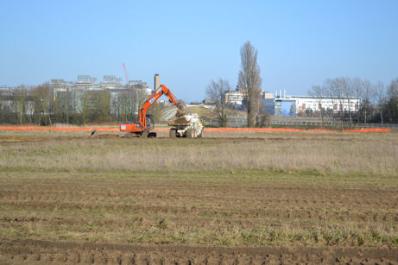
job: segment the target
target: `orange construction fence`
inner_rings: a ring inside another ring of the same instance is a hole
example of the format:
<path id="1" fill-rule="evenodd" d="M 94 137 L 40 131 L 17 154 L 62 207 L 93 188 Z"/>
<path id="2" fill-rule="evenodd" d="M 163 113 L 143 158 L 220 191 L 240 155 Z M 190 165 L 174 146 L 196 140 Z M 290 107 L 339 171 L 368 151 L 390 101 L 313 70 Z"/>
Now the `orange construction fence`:
<path id="1" fill-rule="evenodd" d="M 293 128 L 206 128 L 204 132 L 211 133 L 264 133 L 287 132 L 305 132 L 324 133 L 337 132 L 362 133 L 390 133 L 392 129 L 388 128 L 365 128 L 347 129 L 339 130 L 320 128 L 311 129 Z M 0 131 L 27 132 L 47 132 L 51 131 L 58 132 L 89 132 L 93 130 L 100 132 L 111 132 L 115 133 L 119 132 L 119 126 L 85 126 L 81 127 L 77 126 L 60 126 L 62 127 L 54 126 L 48 126 L 26 125 L 0 125 Z M 156 128 L 155 131 L 168 131 L 168 128 Z"/>

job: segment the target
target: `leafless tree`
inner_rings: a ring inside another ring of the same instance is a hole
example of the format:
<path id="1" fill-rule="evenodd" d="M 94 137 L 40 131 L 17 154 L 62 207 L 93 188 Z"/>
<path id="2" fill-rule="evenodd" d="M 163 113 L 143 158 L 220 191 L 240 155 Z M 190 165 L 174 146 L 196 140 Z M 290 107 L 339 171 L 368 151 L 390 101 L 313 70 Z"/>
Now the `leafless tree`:
<path id="1" fill-rule="evenodd" d="M 348 113 L 348 117 L 351 125 L 353 121 L 351 109 L 352 108 L 344 109 L 344 101 L 346 101 L 350 107 L 351 100 L 355 94 L 356 88 L 352 79 L 345 77 L 339 77 L 341 78 L 327 79 L 325 83 L 325 89 L 330 97 L 335 98 L 339 103 L 338 110 L 338 114 L 341 121 L 341 126 L 343 126 L 343 122 L 344 114 Z"/>
<path id="2" fill-rule="evenodd" d="M 384 122 L 383 107 L 385 104 L 386 100 L 385 91 L 385 87 L 383 83 L 382 82 L 378 82 L 375 86 L 375 95 L 376 107 L 377 111 L 379 114 L 380 121 L 383 125 Z"/>
<path id="3" fill-rule="evenodd" d="M 393 79 L 388 87 L 388 92 L 387 90 L 389 98 L 398 98 L 398 79 L 395 79 L 394 81 Z"/>
<path id="4" fill-rule="evenodd" d="M 261 85 L 260 69 L 257 62 L 257 58 L 258 54 L 256 49 L 252 45 L 248 40 L 242 47 L 240 52 L 241 54 L 241 69 L 239 73 L 239 88 L 248 95 L 248 102 L 247 106 L 248 118 L 248 127 L 254 127 L 256 124 L 256 118 L 258 113 L 259 113 Z"/>
<path id="5" fill-rule="evenodd" d="M 318 100 L 318 104 L 320 111 L 319 111 L 321 119 L 321 127 L 325 126 L 324 125 L 324 112 L 325 114 L 324 108 L 322 105 L 322 100 L 326 97 L 326 93 L 325 88 L 326 87 L 317 85 L 318 86 L 313 86 L 311 90 L 309 91 L 309 95 L 317 98 Z"/>
<path id="6" fill-rule="evenodd" d="M 356 78 L 352 80 L 353 96 L 354 96 L 361 99 L 361 103 L 358 109 L 360 110 L 360 115 L 361 121 L 362 119 L 364 123 L 367 123 L 369 118 L 372 114 L 373 110 L 374 110 L 373 105 L 376 105 L 375 98 L 376 100 L 376 86 L 372 84 L 369 80 Z"/>
<path id="7" fill-rule="evenodd" d="M 128 117 L 130 116 L 131 117 L 134 113 L 133 103 L 134 101 L 134 94 L 135 96 L 133 89 L 130 88 L 118 93 L 113 94 L 112 97 L 111 102 L 111 107 L 112 113 L 116 118 L 119 121 L 124 122 L 128 122 Z"/>
<path id="8" fill-rule="evenodd" d="M 371 120 L 383 120 L 383 114 L 382 110 L 383 102 L 385 102 L 384 91 L 384 87 L 382 83 L 372 84 L 369 80 L 357 78 L 339 77 L 341 78 L 327 79 L 322 86 L 316 86 L 311 90 L 309 91 L 310 95 L 320 98 L 327 97 L 331 98 L 338 103 L 334 107 L 333 112 L 337 113 L 338 120 L 343 121 L 344 115 L 347 115 L 351 124 L 355 116 L 357 121 L 360 121 L 366 123 Z M 352 112 L 352 98 L 357 98 L 361 100 L 356 107 L 356 113 Z M 347 105 L 348 102 L 348 108 L 343 108 L 343 105 Z M 380 118 L 377 118 L 376 115 L 380 115 Z M 331 114 L 331 113 L 327 111 L 325 112 Z M 344 100 L 345 104 L 342 104 Z"/>
<path id="9" fill-rule="evenodd" d="M 18 122 L 21 124 L 25 122 L 25 118 L 24 120 L 25 114 L 25 106 L 27 95 L 27 91 L 26 87 L 22 86 L 20 86 L 16 88 L 14 92 L 15 98 L 15 107 L 17 115 Z"/>
<path id="10" fill-rule="evenodd" d="M 50 124 L 51 126 L 50 106 L 54 104 L 53 99 L 51 96 L 51 91 L 50 87 L 48 83 L 44 83 L 32 89 L 31 93 L 35 103 L 35 113 L 39 118 L 39 123 L 42 124 Z"/>
<path id="11" fill-rule="evenodd" d="M 392 80 L 387 90 L 387 99 L 385 104 L 384 105 L 384 109 L 386 116 L 387 120 L 390 122 L 397 123 L 398 121 L 398 79 L 394 79 L 396 80 Z"/>
<path id="12" fill-rule="evenodd" d="M 208 86 L 207 91 L 207 97 L 210 101 L 215 103 L 216 108 L 215 109 L 217 116 L 218 119 L 222 127 L 225 127 L 227 119 L 226 108 L 225 95 L 227 91 L 232 90 L 228 81 L 220 78 L 216 81 L 212 80 Z"/>

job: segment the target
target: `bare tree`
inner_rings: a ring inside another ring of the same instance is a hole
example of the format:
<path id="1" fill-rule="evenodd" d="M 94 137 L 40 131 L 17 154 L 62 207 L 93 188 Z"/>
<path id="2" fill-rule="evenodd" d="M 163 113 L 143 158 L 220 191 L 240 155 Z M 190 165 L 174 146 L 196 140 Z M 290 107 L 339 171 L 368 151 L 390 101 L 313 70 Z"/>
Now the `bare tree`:
<path id="1" fill-rule="evenodd" d="M 356 98 L 360 98 L 361 102 L 359 108 L 358 107 L 359 112 L 359 116 L 360 120 L 367 124 L 369 117 L 373 117 L 373 113 L 376 95 L 376 86 L 373 85 L 369 80 L 356 78 L 352 80 L 353 94 Z"/>
<path id="2" fill-rule="evenodd" d="M 221 126 L 224 127 L 226 126 L 227 116 L 226 112 L 226 108 L 225 95 L 227 91 L 232 90 L 228 81 L 220 78 L 216 81 L 212 80 L 208 86 L 207 91 L 207 96 L 210 101 L 215 103 L 216 106 L 215 110 L 219 121 Z"/>
<path id="3" fill-rule="evenodd" d="M 388 87 L 388 92 L 387 90 L 389 98 L 398 98 L 398 79 L 395 79 L 394 81 L 393 79 Z"/>
<path id="4" fill-rule="evenodd" d="M 383 83 L 381 82 L 379 82 L 375 87 L 375 93 L 376 107 L 377 111 L 379 114 L 379 116 L 381 124 L 385 123 L 384 122 L 383 107 L 384 106 L 386 101 L 385 92 L 385 87 Z"/>
<path id="5" fill-rule="evenodd" d="M 15 107 L 17 115 L 18 122 L 21 124 L 25 122 L 24 118 L 25 116 L 25 104 L 27 96 L 27 89 L 23 86 L 21 86 L 16 88 L 14 93 L 15 97 Z"/>
<path id="6" fill-rule="evenodd" d="M 240 89 L 248 95 L 248 102 L 247 106 L 248 118 L 248 127 L 254 127 L 256 124 L 256 118 L 259 111 L 259 104 L 261 88 L 261 84 L 260 69 L 257 62 L 257 51 L 250 42 L 246 42 L 242 47 L 240 52 L 241 54 L 241 69 L 239 73 L 239 85 Z"/>
<path id="7" fill-rule="evenodd" d="M 92 98 L 94 106 L 93 113 L 93 121 L 97 121 L 104 122 L 109 121 L 111 117 L 110 114 L 110 95 L 109 91 L 98 91 L 98 92 L 94 94 Z"/>
<path id="8" fill-rule="evenodd" d="M 321 127 L 325 126 L 324 125 L 324 108 L 322 105 L 323 99 L 325 98 L 326 94 L 325 88 L 326 87 L 317 85 L 318 86 L 313 86 L 311 90 L 309 91 L 309 95 L 317 98 L 318 100 L 318 106 L 320 111 L 319 111 L 321 119 Z"/>
<path id="9" fill-rule="evenodd" d="M 321 100 L 322 97 L 328 97 L 335 101 L 332 113 L 335 113 L 343 127 L 343 119 L 348 117 L 351 124 L 354 120 L 366 123 L 373 120 L 378 120 L 383 121 L 383 113 L 382 108 L 385 104 L 384 91 L 384 87 L 382 83 L 372 84 L 369 80 L 357 78 L 339 77 L 341 78 L 327 79 L 322 86 L 315 86 L 309 92 L 309 94 L 318 98 Z M 353 98 L 360 99 L 360 101 L 353 101 Z M 355 112 L 353 112 L 354 102 L 355 102 Z M 331 114 L 328 109 L 325 113 Z M 376 115 L 380 115 L 380 117 L 376 117 Z"/>
<path id="10" fill-rule="evenodd" d="M 398 121 L 398 79 L 396 79 L 392 81 L 388 87 L 387 92 L 388 97 L 386 102 L 384 106 L 387 120 L 392 123 L 397 123 Z"/>
<path id="11" fill-rule="evenodd" d="M 353 83 L 351 79 L 346 77 L 339 77 L 341 78 L 328 79 L 325 81 L 324 88 L 329 97 L 336 99 L 338 103 L 337 109 L 333 110 L 338 112 L 337 113 L 341 123 L 341 126 L 343 126 L 344 115 L 348 112 L 348 117 L 351 125 L 352 123 L 352 114 L 350 106 L 351 102 L 354 92 Z M 344 108 L 345 105 L 349 108 Z M 346 101 L 348 105 L 344 104 Z"/>
<path id="12" fill-rule="evenodd" d="M 39 118 L 39 123 L 42 124 L 51 124 L 50 111 L 49 112 L 50 106 L 51 105 L 53 105 L 49 84 L 45 83 L 33 88 L 31 92 L 35 102 L 35 113 Z"/>

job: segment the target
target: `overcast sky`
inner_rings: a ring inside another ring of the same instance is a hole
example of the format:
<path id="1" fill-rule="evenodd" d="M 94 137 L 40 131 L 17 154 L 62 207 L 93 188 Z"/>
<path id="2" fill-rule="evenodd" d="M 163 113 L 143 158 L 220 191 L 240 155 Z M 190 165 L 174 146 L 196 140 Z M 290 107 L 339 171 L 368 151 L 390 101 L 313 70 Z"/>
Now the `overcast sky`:
<path id="1" fill-rule="evenodd" d="M 257 48 L 263 82 L 261 87 L 270 92 L 284 88 L 291 95 L 305 95 L 312 85 L 321 84 L 324 79 L 343 76 L 366 78 L 373 82 L 381 81 L 387 83 L 398 76 L 398 0 L 355 0 L 247 1 L 217 1 L 213 0 L 189 1 L 153 1 L 45 0 L 0 0 L 0 85 L 37 84 L 56 78 L 75 80 L 78 74 L 89 74 L 101 79 L 103 75 L 114 74 L 124 78 L 122 63 L 126 63 L 129 79 L 145 79 L 152 87 L 153 73 L 160 73 L 161 81 L 172 89 L 178 97 L 188 101 L 204 99 L 207 84 L 212 79 L 225 78 L 235 87 L 240 66 L 240 48 L 247 39 Z"/>

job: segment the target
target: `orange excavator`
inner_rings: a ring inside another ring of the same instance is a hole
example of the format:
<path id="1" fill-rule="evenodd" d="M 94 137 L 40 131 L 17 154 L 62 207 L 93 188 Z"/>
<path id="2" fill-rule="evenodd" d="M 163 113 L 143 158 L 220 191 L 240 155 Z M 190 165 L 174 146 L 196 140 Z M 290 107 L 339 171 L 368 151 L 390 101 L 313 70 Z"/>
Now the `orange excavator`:
<path id="1" fill-rule="evenodd" d="M 171 103 L 177 106 L 177 101 L 174 95 L 165 85 L 161 84 L 159 88 L 146 100 L 140 109 L 139 114 L 138 124 L 120 124 L 120 131 L 122 132 L 134 134 L 137 136 L 141 136 L 151 138 L 156 137 L 156 132 L 151 131 L 152 127 L 151 124 L 150 119 L 147 115 L 147 110 L 151 107 L 153 103 L 157 101 L 161 96 L 166 95 Z"/>

